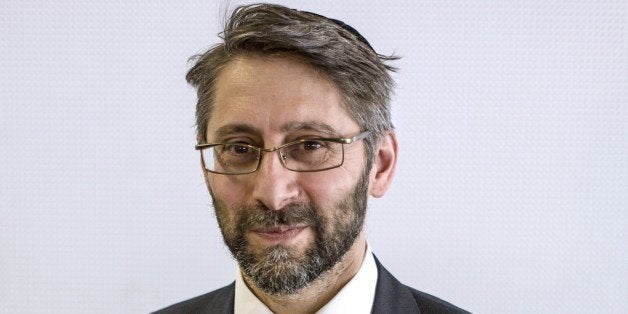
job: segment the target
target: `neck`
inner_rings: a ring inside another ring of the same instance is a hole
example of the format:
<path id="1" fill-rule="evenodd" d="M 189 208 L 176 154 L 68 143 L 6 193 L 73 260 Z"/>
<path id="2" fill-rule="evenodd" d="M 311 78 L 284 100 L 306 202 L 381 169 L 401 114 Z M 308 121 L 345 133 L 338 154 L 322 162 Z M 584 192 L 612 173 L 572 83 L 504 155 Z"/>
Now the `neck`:
<path id="1" fill-rule="evenodd" d="M 260 300 L 274 313 L 314 313 L 330 301 L 355 275 L 361 267 L 366 249 L 366 243 L 364 229 L 349 250 L 333 268 L 325 272 L 318 278 L 295 294 L 289 295 L 268 295 L 259 289 L 243 274 L 243 278 L 248 287 L 256 296 Z"/>

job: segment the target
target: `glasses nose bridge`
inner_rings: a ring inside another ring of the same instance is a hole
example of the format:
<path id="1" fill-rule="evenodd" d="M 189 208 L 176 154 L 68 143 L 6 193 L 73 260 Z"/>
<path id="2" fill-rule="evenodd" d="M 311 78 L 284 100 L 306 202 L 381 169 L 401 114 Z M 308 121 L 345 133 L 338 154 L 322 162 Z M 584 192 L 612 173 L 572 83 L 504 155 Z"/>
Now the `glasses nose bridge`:
<path id="1" fill-rule="evenodd" d="M 287 166 L 286 162 L 287 156 L 283 153 L 282 149 L 286 147 L 286 145 L 270 148 L 259 148 L 260 154 L 258 169 L 261 165 L 262 160 L 262 156 L 266 153 L 268 153 L 277 152 L 278 154 L 279 159 L 281 163 L 284 168 L 288 169 Z"/>
<path id="2" fill-rule="evenodd" d="M 272 152 L 280 150 L 283 146 L 278 146 L 280 147 L 268 148 L 260 148 L 258 149 L 262 152 Z"/>

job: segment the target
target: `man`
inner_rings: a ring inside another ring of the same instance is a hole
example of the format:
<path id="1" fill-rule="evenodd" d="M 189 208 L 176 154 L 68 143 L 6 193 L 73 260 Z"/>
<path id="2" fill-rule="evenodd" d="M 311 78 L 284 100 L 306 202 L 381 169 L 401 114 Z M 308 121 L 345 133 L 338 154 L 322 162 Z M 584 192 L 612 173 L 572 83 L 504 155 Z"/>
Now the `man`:
<path id="1" fill-rule="evenodd" d="M 356 30 L 340 21 L 275 5 L 262 4 L 236 8 L 222 33 L 224 41 L 198 57 L 186 78 L 198 91 L 197 118 L 199 150 L 205 178 L 224 240 L 240 266 L 235 282 L 218 290 L 164 309 L 158 313 L 427 313 L 464 312 L 451 304 L 401 284 L 376 260 L 366 242 L 364 223 L 368 195 L 381 198 L 392 183 L 399 150 L 390 117 L 389 98 L 393 82 L 388 72 L 395 69 L 383 63 L 396 58 L 378 55 L 369 44 Z"/>

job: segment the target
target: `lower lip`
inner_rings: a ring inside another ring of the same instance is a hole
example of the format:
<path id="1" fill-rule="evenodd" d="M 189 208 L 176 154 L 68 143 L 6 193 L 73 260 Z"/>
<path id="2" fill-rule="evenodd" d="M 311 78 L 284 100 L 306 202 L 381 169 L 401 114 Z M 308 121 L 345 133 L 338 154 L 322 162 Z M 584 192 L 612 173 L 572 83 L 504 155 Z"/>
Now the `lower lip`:
<path id="1" fill-rule="evenodd" d="M 296 228 L 289 229 L 282 232 L 252 232 L 256 235 L 264 240 L 271 242 L 283 242 L 291 240 L 297 237 L 306 227 L 298 227 Z"/>

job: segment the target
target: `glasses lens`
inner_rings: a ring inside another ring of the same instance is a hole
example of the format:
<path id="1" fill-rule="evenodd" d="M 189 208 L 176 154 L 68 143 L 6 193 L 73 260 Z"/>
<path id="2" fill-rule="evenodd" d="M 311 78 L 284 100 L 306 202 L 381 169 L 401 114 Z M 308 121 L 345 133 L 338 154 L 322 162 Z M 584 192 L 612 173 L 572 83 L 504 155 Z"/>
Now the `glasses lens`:
<path id="1" fill-rule="evenodd" d="M 343 145 L 340 143 L 322 140 L 305 140 L 288 146 L 281 149 L 282 158 L 286 167 L 291 170 L 300 171 L 312 171 L 323 170 L 340 166 L 343 162 Z"/>
<path id="2" fill-rule="evenodd" d="M 232 174 L 249 173 L 255 171 L 258 165 L 260 154 L 259 149 L 245 144 L 221 144 L 207 147 L 201 150 L 202 157 L 205 165 L 206 170 L 218 173 Z"/>

